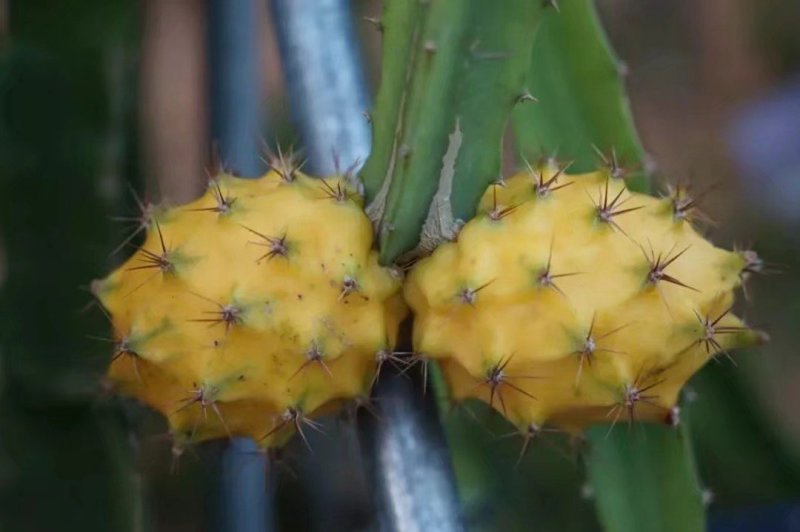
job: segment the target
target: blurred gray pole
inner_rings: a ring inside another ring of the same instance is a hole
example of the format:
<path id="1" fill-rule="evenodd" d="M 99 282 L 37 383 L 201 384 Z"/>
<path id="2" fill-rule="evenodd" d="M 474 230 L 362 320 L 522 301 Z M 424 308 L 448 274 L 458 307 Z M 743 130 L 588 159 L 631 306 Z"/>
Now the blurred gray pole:
<path id="1" fill-rule="evenodd" d="M 334 173 L 333 152 L 339 156 L 343 171 L 358 160 L 363 163 L 370 151 L 371 141 L 370 129 L 365 116 L 368 106 L 368 99 L 353 27 L 352 14 L 347 0 L 270 0 L 283 69 L 291 102 L 292 117 L 301 135 L 309 172 L 320 174 Z"/>
<path id="2" fill-rule="evenodd" d="M 373 392 L 380 412 L 379 420 L 367 412 L 360 414 L 361 438 L 362 446 L 368 454 L 368 472 L 379 514 L 380 530 L 396 532 L 460 532 L 465 530 L 451 460 L 437 410 L 434 394 L 430 387 L 425 394 L 420 367 L 401 375 L 393 368 L 386 368 Z"/>
<path id="3" fill-rule="evenodd" d="M 258 33 L 259 0 L 210 0 L 208 23 L 212 117 L 212 140 L 217 143 L 220 158 L 225 168 L 241 176 L 250 177 L 259 175 L 263 170 L 259 155 L 263 137 L 263 109 L 261 95 L 261 65 L 259 51 Z M 221 511 L 218 528 L 225 532 L 266 532 L 274 529 L 274 488 L 267 486 L 266 459 L 253 440 L 246 438 L 234 438 L 223 453 L 220 484 Z"/>
<path id="4" fill-rule="evenodd" d="M 367 108 L 365 85 L 355 38 L 351 11 L 347 0 L 270 0 L 294 118 L 302 136 L 311 172 L 326 174 L 334 171 L 332 152 L 337 151 L 344 169 L 357 160 L 364 161 L 370 150 L 369 127 L 363 115 Z M 377 406 L 380 411 L 380 421 L 365 414 L 360 421 L 371 490 L 376 502 L 380 527 L 385 531 L 410 532 L 446 532 L 463 530 L 453 472 L 432 394 L 423 397 L 421 375 L 415 375 L 413 381 L 387 373 L 376 389 Z"/>

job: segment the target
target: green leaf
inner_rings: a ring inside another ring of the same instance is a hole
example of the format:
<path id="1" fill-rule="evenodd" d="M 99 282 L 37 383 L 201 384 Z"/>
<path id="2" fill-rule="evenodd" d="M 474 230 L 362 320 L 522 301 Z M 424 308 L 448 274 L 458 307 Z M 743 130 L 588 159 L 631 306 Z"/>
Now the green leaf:
<path id="1" fill-rule="evenodd" d="M 700 489 L 695 478 L 695 466 L 688 439 L 688 432 L 685 422 L 679 429 L 653 424 L 632 425 L 629 430 L 620 425 L 610 431 L 608 426 L 593 426 L 586 432 L 590 447 L 588 472 L 594 493 L 599 518 L 607 532 L 692 532 L 705 530 L 705 516 Z"/>
<path id="2" fill-rule="evenodd" d="M 3 376 L 0 398 L 0 526 L 1 530 L 109 530 L 131 532 L 143 530 L 140 490 L 128 422 L 118 404 L 99 400 L 99 371 L 109 358 L 108 344 L 87 339 L 87 335 L 110 335 L 106 318 L 98 310 L 83 312 L 92 297 L 80 288 L 107 269 L 108 253 L 119 241 L 108 222 L 111 201 L 116 198 L 113 176 L 125 172 L 123 153 L 118 153 L 135 121 L 132 72 L 125 60 L 136 55 L 136 3 L 131 1 L 109 2 L 90 0 L 71 5 L 61 2 L 19 2 L 12 7 L 10 35 L 0 53 L 0 196 L 0 240 L 5 256 L 7 278 L 0 284 L 0 372 Z"/>
<path id="3" fill-rule="evenodd" d="M 378 193 L 393 163 L 393 157 L 398 126 L 402 127 L 402 120 L 412 77 L 415 59 L 421 37 L 425 11 L 421 2 L 395 2 L 386 2 L 382 19 L 378 24 L 383 36 L 383 49 L 380 87 L 370 118 L 372 126 L 372 145 L 370 155 L 361 171 L 360 176 L 365 186 L 365 197 L 368 202 L 373 200 Z"/>
<path id="4" fill-rule="evenodd" d="M 465 53 L 470 10 L 459 0 L 445 0 L 430 4 L 422 39 L 417 44 L 414 68 L 407 98 L 391 157 L 393 162 L 382 186 L 388 185 L 388 192 L 381 218 L 381 231 L 378 237 L 381 262 L 385 264 L 394 261 L 400 254 L 413 248 L 419 240 L 421 229 L 426 217 L 431 200 L 436 191 L 443 155 L 448 147 L 448 134 L 451 130 L 454 105 L 452 96 L 456 89 L 460 67 L 460 59 Z M 376 200 L 380 202 L 380 192 Z"/>
<path id="5" fill-rule="evenodd" d="M 505 1 L 502 10 L 491 0 L 473 1 L 474 11 L 472 18 L 469 54 L 465 61 L 465 70 L 461 81 L 456 110 L 463 136 L 458 156 L 455 161 L 453 190 L 451 200 L 454 217 L 466 221 L 474 215 L 476 205 L 488 186 L 500 178 L 503 135 L 513 109 L 535 106 L 529 97 L 526 77 L 533 47 L 533 39 L 541 17 L 541 3 L 525 0 Z"/>
<path id="6" fill-rule="evenodd" d="M 647 185 L 643 171 L 645 155 L 633 123 L 620 75 L 626 69 L 613 53 L 603 30 L 592 0 L 570 0 L 560 3 L 560 12 L 553 9 L 546 10 L 536 34 L 529 76 L 528 87 L 539 103 L 517 109 L 513 117 L 514 132 L 521 152 L 526 159 L 532 161 L 542 157 L 556 156 L 563 160 L 573 161 L 572 172 L 591 171 L 597 167 L 599 157 L 595 147 L 609 157 L 613 149 L 619 159 L 627 165 L 639 166 L 638 175 L 632 175 L 631 188 L 642 189 Z"/>

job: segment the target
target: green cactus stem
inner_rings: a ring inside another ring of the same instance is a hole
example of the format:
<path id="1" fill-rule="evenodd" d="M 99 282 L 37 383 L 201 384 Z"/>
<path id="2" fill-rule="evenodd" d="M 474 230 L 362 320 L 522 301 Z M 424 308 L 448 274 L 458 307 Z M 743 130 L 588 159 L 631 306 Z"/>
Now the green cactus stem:
<path id="1" fill-rule="evenodd" d="M 438 3 L 389 3 L 381 23 L 385 38 L 385 60 L 383 77 L 372 118 L 374 126 L 373 151 L 361 174 L 367 192 L 368 212 L 378 228 L 382 262 L 389 263 L 409 252 L 429 251 L 439 243 L 454 236 L 462 219 L 471 215 L 484 186 L 499 178 L 502 134 L 512 109 L 529 100 L 524 84 L 538 10 L 536 3 L 514 0 L 500 10 L 490 1 L 463 2 L 456 0 L 448 0 Z"/>
<path id="2" fill-rule="evenodd" d="M 547 9 L 537 30 L 528 78 L 528 87 L 541 104 L 521 107 L 515 111 L 513 118 L 514 133 L 523 156 L 530 161 L 553 156 L 573 163 L 570 170 L 575 173 L 590 171 L 597 167 L 599 159 L 605 158 L 610 163 L 616 162 L 631 173 L 628 183 L 633 190 L 645 190 L 647 173 L 645 153 L 637 135 L 622 81 L 627 68 L 615 55 L 604 32 L 592 0 L 571 0 L 559 3 L 559 9 Z"/>

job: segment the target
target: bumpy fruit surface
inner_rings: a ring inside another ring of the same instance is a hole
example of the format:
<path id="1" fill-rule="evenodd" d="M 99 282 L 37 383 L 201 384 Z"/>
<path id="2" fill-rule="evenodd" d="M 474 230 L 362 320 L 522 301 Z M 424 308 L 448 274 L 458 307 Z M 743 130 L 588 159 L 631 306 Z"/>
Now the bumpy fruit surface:
<path id="1" fill-rule="evenodd" d="M 177 438 L 194 441 L 233 435 L 252 436 L 266 446 L 279 445 L 294 432 L 317 425 L 311 418 L 345 401 L 367 395 L 381 354 L 392 351 L 398 326 L 406 311 L 400 291 L 401 281 L 395 273 L 378 265 L 372 246 L 372 229 L 357 196 L 349 192 L 343 179 L 314 180 L 297 172 L 271 172 L 258 180 L 244 180 L 221 174 L 202 197 L 189 205 L 149 213 L 145 243 L 119 269 L 95 285 L 95 292 L 111 316 L 117 344 L 107 376 L 121 393 L 131 395 L 163 413 Z"/>
<path id="2" fill-rule="evenodd" d="M 513 176 L 502 185 L 491 186 L 482 198 L 479 215 L 464 226 L 455 242 L 446 243 L 416 265 L 406 282 L 405 296 L 415 314 L 414 349 L 423 356 L 440 361 L 455 400 L 476 397 L 488 402 L 526 433 L 548 423 L 574 432 L 594 422 L 667 419 L 686 380 L 711 358 L 732 348 L 755 342 L 760 337 L 730 312 L 735 289 L 755 266 L 753 252 L 730 252 L 715 247 L 698 234 L 691 224 L 693 204 L 683 189 L 671 197 L 657 198 L 626 191 L 624 182 L 603 171 L 580 175 L 565 175 L 556 167 L 548 166 Z"/>

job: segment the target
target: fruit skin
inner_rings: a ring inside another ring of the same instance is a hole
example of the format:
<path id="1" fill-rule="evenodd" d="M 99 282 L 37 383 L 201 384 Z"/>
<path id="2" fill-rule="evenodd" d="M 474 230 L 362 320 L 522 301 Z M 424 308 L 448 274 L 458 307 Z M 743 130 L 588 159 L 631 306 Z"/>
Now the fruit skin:
<path id="1" fill-rule="evenodd" d="M 401 279 L 395 271 L 379 266 L 372 245 L 372 230 L 358 196 L 347 188 L 345 178 L 313 179 L 294 170 L 279 169 L 253 181 L 222 174 L 213 180 L 204 196 L 187 205 L 152 213 L 143 245 L 122 266 L 94 286 L 95 293 L 111 317 L 116 345 L 107 376 L 121 394 L 131 395 L 164 414 L 176 439 L 192 442 L 233 435 L 251 436 L 266 446 L 280 445 L 295 431 L 316 424 L 308 418 L 333 409 L 341 402 L 367 395 L 376 369 L 376 354 L 394 346 L 399 323 L 407 312 L 400 293 Z"/>
<path id="2" fill-rule="evenodd" d="M 658 198 L 626 191 L 624 181 L 610 177 L 606 171 L 570 176 L 551 164 L 516 175 L 486 190 L 477 216 L 463 227 L 455 242 L 444 244 L 414 267 L 407 280 L 404 294 L 415 315 L 414 348 L 421 355 L 440 362 L 455 400 L 477 397 L 493 405 L 522 431 L 548 423 L 575 432 L 592 423 L 615 422 L 621 418 L 641 420 L 666 420 L 688 378 L 713 356 L 732 348 L 754 343 L 762 337 L 729 312 L 747 264 L 744 254 L 715 248 L 692 227 L 690 213 L 680 207 L 681 198 Z"/>

